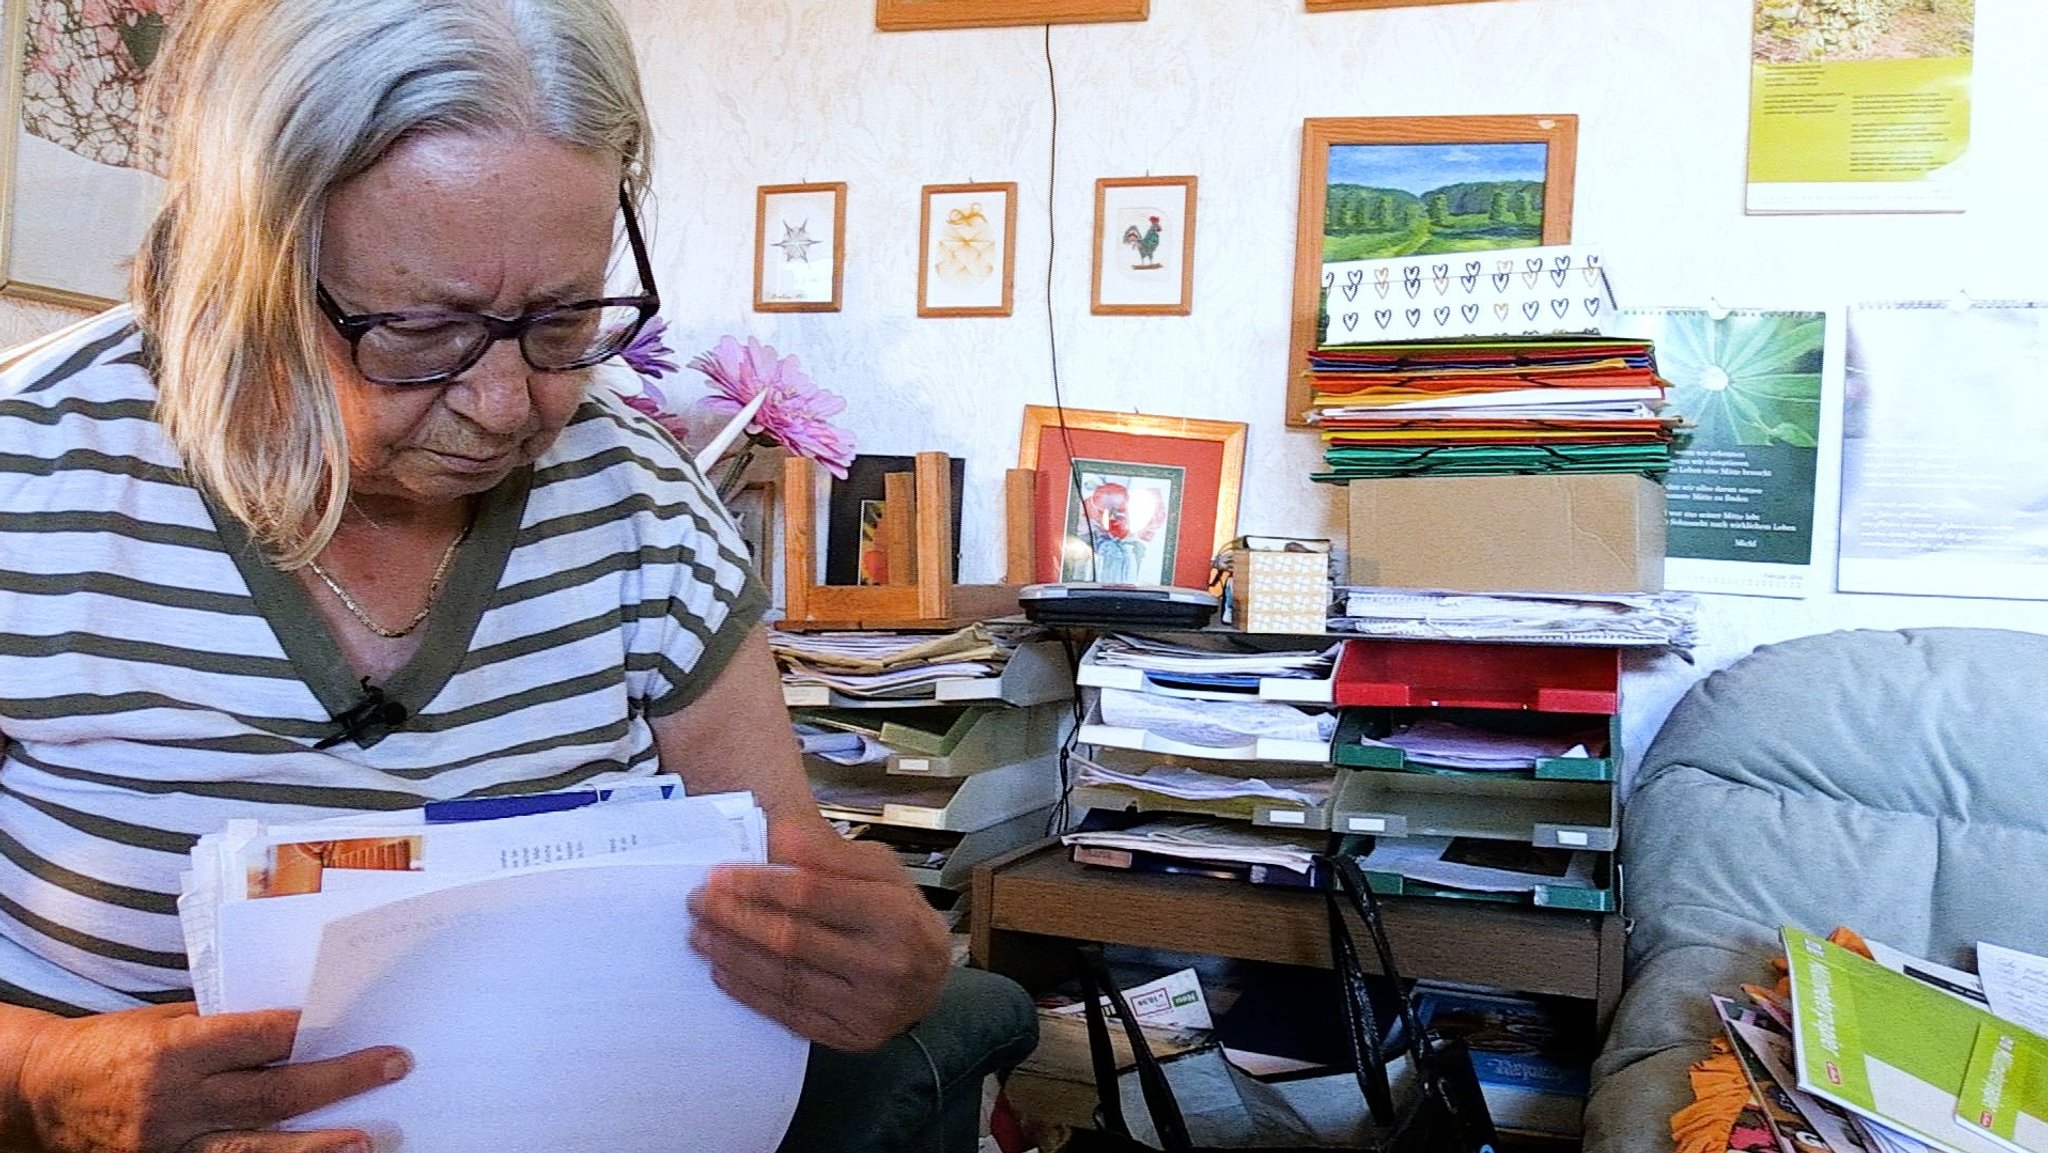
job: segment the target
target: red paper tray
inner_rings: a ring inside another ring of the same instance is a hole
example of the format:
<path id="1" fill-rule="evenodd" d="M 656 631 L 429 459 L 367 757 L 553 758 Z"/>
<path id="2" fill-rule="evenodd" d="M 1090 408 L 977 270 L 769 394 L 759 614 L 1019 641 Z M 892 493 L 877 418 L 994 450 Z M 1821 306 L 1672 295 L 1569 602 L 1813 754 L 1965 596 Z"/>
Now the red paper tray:
<path id="1" fill-rule="evenodd" d="M 1621 652 L 1613 648 L 1347 639 L 1335 673 L 1334 703 L 1341 706 L 1416 707 L 1453 707 L 1612 715 L 1619 711 Z"/>

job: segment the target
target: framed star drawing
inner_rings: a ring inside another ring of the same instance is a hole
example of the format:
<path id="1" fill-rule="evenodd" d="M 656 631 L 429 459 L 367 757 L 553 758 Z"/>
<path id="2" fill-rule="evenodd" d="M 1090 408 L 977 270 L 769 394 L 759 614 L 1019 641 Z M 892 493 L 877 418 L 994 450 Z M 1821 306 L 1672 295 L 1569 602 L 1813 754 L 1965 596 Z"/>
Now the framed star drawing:
<path id="1" fill-rule="evenodd" d="M 923 189 L 922 234 L 917 311 L 921 317 L 962 316 L 1010 316 L 1013 309 L 1013 267 L 1016 233 L 1013 224 L 1017 187 L 1015 183 L 930 185 Z"/>
<path id="2" fill-rule="evenodd" d="M 839 311 L 841 307 L 846 183 L 833 183 L 760 186 L 757 195 L 757 212 L 754 310 L 762 312 Z"/>

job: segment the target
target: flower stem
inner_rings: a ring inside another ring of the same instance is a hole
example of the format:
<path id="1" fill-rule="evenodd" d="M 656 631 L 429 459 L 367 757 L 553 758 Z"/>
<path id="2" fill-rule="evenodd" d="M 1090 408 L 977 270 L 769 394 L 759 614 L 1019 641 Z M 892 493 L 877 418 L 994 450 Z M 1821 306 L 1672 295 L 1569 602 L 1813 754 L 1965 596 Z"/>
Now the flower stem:
<path id="1" fill-rule="evenodd" d="M 729 504 L 737 494 L 738 483 L 754 453 L 755 445 L 751 437 L 741 449 L 733 454 L 716 488 L 721 501 Z"/>

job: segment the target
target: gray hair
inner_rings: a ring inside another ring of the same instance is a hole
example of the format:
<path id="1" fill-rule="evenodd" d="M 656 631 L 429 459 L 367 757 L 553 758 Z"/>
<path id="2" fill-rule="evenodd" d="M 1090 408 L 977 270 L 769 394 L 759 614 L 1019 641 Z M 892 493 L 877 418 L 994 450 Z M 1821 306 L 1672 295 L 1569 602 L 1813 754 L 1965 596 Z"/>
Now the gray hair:
<path id="1" fill-rule="evenodd" d="M 194 483 L 245 526 L 275 564 L 294 568 L 313 558 L 332 535 L 349 490 L 347 446 L 314 301 L 322 218 L 329 190 L 375 165 L 397 142 L 417 133 L 517 131 L 620 157 L 630 198 L 643 200 L 648 183 L 646 113 L 629 37 L 610 0 L 197 0 L 181 18 L 152 81 L 152 121 L 166 125 L 167 194 L 137 259 L 131 295 L 156 351 L 160 422 Z"/>

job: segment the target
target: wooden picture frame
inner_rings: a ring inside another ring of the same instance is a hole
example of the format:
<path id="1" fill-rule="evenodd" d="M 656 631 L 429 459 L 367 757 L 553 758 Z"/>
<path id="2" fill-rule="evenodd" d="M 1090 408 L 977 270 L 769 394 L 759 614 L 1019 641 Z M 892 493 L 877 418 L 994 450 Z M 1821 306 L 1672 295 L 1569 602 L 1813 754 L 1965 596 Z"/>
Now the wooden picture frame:
<path id="1" fill-rule="evenodd" d="M 1209 587 L 1213 559 L 1235 535 L 1247 432 L 1245 423 L 1026 405 L 1019 454 L 1019 467 L 1037 473 L 1031 520 L 1037 581 L 1100 580 L 1115 583 L 1164 584 L 1197 589 Z"/>
<path id="2" fill-rule="evenodd" d="M 919 317 L 1006 317 L 1012 315 L 1016 234 L 1017 183 L 926 185 L 922 192 L 917 310 Z"/>
<path id="3" fill-rule="evenodd" d="M 3 22 L 4 87 L 0 87 L 0 293 L 25 299 L 97 311 L 129 296 L 129 266 L 162 199 L 165 187 L 137 99 L 181 0 L 115 4 L 122 31 L 81 19 L 76 5 L 53 0 L 7 0 Z"/>
<path id="4" fill-rule="evenodd" d="M 754 310 L 760 312 L 835 312 L 840 310 L 844 259 L 846 183 L 764 185 L 757 188 L 757 217 L 754 270 Z"/>
<path id="5" fill-rule="evenodd" d="M 749 558 L 764 589 L 773 591 L 775 571 L 775 550 L 779 542 L 778 511 L 778 483 L 771 480 L 746 483 L 727 505 L 727 510 L 733 519 L 750 554 Z"/>
<path id="6" fill-rule="evenodd" d="M 1100 178 L 1097 182 L 1090 312 L 1097 315 L 1186 315 L 1191 314 L 1198 182 L 1195 176 Z"/>
<path id="7" fill-rule="evenodd" d="M 876 0 L 875 27 L 883 32 L 1076 23 L 1143 21 L 1149 16 L 1149 0 Z"/>
<path id="8" fill-rule="evenodd" d="M 1481 0 L 1304 0 L 1308 12 L 1365 9 L 1377 9 L 1428 6 L 1448 4 L 1481 2 Z"/>
<path id="9" fill-rule="evenodd" d="M 1286 421 L 1290 427 L 1308 427 L 1305 416 L 1312 399 L 1305 361 L 1315 341 L 1322 304 L 1321 268 L 1325 260 L 1360 259 L 1570 243 L 1578 117 L 1562 114 L 1378 118 L 1311 118 L 1304 122 L 1293 308 L 1287 364 Z M 1461 197 L 1476 187 L 1511 186 L 1526 194 L 1530 180 L 1499 175 L 1530 175 L 1542 173 L 1541 191 L 1530 203 L 1541 224 L 1528 222 L 1526 209 L 1513 225 L 1470 229 L 1435 198 L 1458 187 Z M 1362 216 L 1333 234 L 1329 222 L 1333 155 L 1345 194 L 1339 210 Z M 1370 198 L 1374 208 L 1359 211 L 1352 202 Z M 1372 175 L 1383 164 L 1385 178 Z"/>

